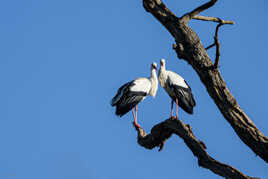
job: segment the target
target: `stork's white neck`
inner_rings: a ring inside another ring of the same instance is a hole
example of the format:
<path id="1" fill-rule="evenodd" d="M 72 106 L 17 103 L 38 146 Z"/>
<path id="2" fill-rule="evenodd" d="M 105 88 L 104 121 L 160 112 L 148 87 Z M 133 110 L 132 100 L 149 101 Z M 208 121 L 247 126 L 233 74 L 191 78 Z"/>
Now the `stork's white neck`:
<path id="1" fill-rule="evenodd" d="M 160 71 L 166 71 L 165 64 L 164 64 L 160 66 Z"/>
<path id="2" fill-rule="evenodd" d="M 149 78 L 153 78 L 157 80 L 157 76 L 156 71 L 157 70 L 153 69 L 151 71 L 151 77 Z"/>
<path id="3" fill-rule="evenodd" d="M 156 71 L 155 69 L 151 69 L 151 77 L 149 78 L 150 80 L 152 85 L 151 88 L 150 92 L 149 92 L 152 97 L 155 97 L 158 87 L 158 81 Z"/>
<path id="4" fill-rule="evenodd" d="M 161 65 L 158 76 L 160 84 L 162 87 L 165 87 L 165 82 L 167 78 L 166 72 L 165 65 Z"/>

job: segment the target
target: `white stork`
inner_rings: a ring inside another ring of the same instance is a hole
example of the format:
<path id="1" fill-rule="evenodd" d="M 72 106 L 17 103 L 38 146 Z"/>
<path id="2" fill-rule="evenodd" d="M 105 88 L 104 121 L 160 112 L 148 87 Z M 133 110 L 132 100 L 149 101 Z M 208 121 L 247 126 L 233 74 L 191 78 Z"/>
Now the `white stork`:
<path id="1" fill-rule="evenodd" d="M 160 84 L 165 90 L 167 92 L 171 99 L 171 118 L 173 114 L 173 103 L 175 100 L 176 104 L 176 118 L 178 118 L 178 106 L 179 106 L 185 111 L 190 114 L 193 114 L 193 108 L 196 104 L 190 87 L 187 83 L 181 76 L 176 73 L 171 71 L 167 71 L 165 68 L 165 61 L 166 60 L 162 59 L 160 61 L 161 67 L 160 67 L 158 76 Z"/>
<path id="2" fill-rule="evenodd" d="M 132 113 L 134 118 L 134 124 L 136 127 L 140 127 L 138 123 L 137 122 L 137 104 L 146 98 L 146 96 L 151 95 L 149 96 L 155 97 L 158 87 L 158 81 L 156 73 L 157 68 L 157 64 L 155 62 L 151 64 L 151 76 L 148 78 L 138 78 L 125 84 L 118 89 L 117 93 L 113 98 L 111 101 L 111 106 L 116 106 L 116 110 L 115 114 L 121 117 L 132 109 Z M 135 115 L 134 112 L 134 106 L 135 108 Z"/>

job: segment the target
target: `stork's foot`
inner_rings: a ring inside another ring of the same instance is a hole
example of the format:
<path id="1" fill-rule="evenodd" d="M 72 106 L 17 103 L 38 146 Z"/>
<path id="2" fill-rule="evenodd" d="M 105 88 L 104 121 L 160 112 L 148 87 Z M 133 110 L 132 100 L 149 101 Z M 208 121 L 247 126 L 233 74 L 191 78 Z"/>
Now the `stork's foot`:
<path id="1" fill-rule="evenodd" d="M 138 123 L 134 121 L 133 124 L 136 129 L 142 128 L 141 127 Z"/>
<path id="2" fill-rule="evenodd" d="M 172 120 L 176 120 L 178 118 L 176 116 L 172 116 L 170 117 Z"/>
<path id="3" fill-rule="evenodd" d="M 179 120 L 178 116 L 171 116 L 170 118 L 173 120 Z"/>

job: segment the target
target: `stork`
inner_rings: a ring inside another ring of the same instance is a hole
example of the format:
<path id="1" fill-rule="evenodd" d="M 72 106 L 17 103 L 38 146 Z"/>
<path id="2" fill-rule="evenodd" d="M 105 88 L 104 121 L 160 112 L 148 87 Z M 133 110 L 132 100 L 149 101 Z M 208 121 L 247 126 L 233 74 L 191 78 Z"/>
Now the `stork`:
<path id="1" fill-rule="evenodd" d="M 181 76 L 176 73 L 172 71 L 167 71 L 165 68 L 165 60 L 161 58 L 160 63 L 161 65 L 159 71 L 158 77 L 160 84 L 165 90 L 167 92 L 171 99 L 171 117 L 173 117 L 173 104 L 175 100 L 176 106 L 176 117 L 178 120 L 178 106 L 179 106 L 185 111 L 190 114 L 193 114 L 193 108 L 196 104 L 190 87 L 187 83 Z"/>
<path id="2" fill-rule="evenodd" d="M 112 98 L 111 103 L 112 106 L 116 106 L 116 109 L 115 114 L 121 117 L 125 114 L 132 110 L 132 112 L 134 119 L 134 124 L 136 127 L 140 127 L 137 121 L 137 104 L 143 100 L 149 95 L 153 97 L 155 97 L 158 87 L 158 81 L 156 72 L 157 68 L 157 64 L 155 62 L 151 64 L 151 76 L 148 78 L 138 78 L 123 85 L 119 88 L 116 95 Z M 134 111 L 134 106 L 135 108 L 135 114 Z"/>

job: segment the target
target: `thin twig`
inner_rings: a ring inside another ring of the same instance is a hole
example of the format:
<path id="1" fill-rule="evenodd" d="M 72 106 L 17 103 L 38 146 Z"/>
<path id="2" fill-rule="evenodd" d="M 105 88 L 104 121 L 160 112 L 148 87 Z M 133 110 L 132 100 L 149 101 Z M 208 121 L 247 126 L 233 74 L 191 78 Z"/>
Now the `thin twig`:
<path id="1" fill-rule="evenodd" d="M 220 51 L 220 44 L 218 38 L 218 31 L 221 26 L 225 24 L 219 23 L 216 28 L 216 30 L 214 38 L 214 42 L 216 46 L 216 55 L 214 64 L 214 68 L 217 69 L 219 65 Z"/>
<path id="2" fill-rule="evenodd" d="M 214 17 L 201 16 L 197 16 L 197 15 L 192 18 L 193 19 L 197 20 L 210 21 L 224 24 L 229 24 L 233 25 L 234 23 L 234 21 L 226 20 L 221 20 L 220 18 Z"/>
<path id="3" fill-rule="evenodd" d="M 224 25 L 223 23 L 219 23 L 216 27 L 216 29 L 214 39 L 214 43 L 205 48 L 207 50 L 215 46 L 216 46 L 216 53 L 215 60 L 213 68 L 216 69 L 217 69 L 219 65 L 220 53 L 220 43 L 218 39 L 218 34 L 219 28 L 223 25 Z"/>
<path id="4" fill-rule="evenodd" d="M 217 44 L 214 43 L 205 48 L 207 50 L 215 46 Z"/>

